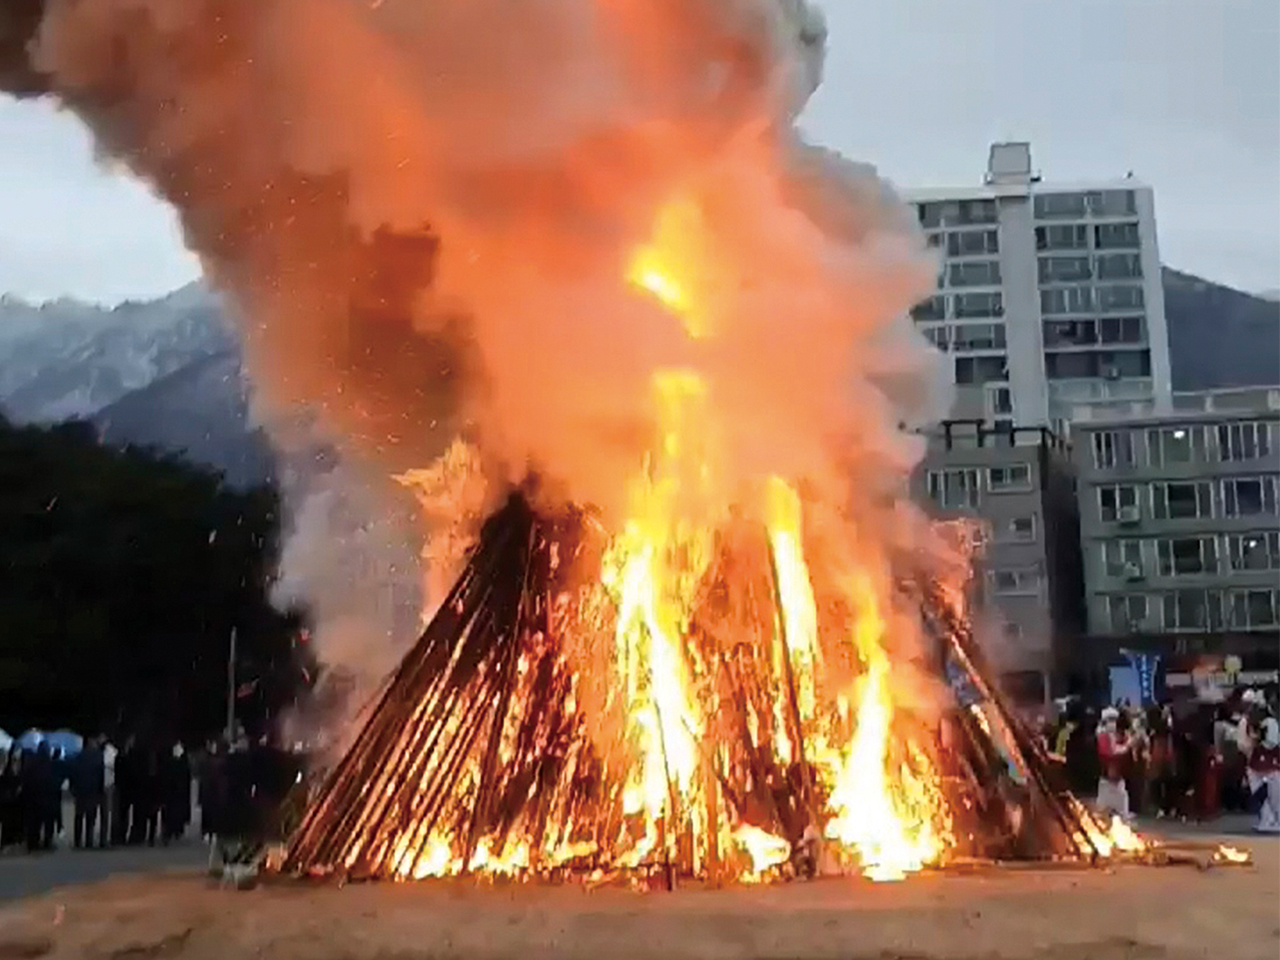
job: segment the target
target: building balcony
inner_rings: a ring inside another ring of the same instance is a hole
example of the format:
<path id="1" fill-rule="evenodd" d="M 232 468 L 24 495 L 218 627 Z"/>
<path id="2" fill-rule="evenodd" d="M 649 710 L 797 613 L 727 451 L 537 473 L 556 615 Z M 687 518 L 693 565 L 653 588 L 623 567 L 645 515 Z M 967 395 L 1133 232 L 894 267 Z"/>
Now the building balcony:
<path id="1" fill-rule="evenodd" d="M 1280 410 L 1280 386 L 1272 387 L 1241 387 L 1192 392 L 1175 392 L 1172 396 L 1172 405 L 1175 412 L 1201 413 Z"/>
<path id="2" fill-rule="evenodd" d="M 1154 397 L 1154 381 L 1149 377 L 1112 379 L 1096 378 L 1049 380 L 1049 399 L 1054 402 L 1087 404 L 1112 401 L 1129 401 L 1146 400 Z"/>

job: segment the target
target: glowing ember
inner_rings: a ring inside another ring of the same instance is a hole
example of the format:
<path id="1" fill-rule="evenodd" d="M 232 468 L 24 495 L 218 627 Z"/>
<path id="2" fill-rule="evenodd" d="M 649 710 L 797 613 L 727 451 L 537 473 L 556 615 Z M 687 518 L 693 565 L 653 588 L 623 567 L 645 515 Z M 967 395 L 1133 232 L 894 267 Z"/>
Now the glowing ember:
<path id="1" fill-rule="evenodd" d="M 1215 860 L 1226 863 L 1239 864 L 1247 864 L 1251 862 L 1251 857 L 1249 853 L 1239 848 L 1224 844 L 1219 846 L 1215 852 Z"/>
<path id="2" fill-rule="evenodd" d="M 1138 834 L 1123 819 L 1113 815 L 1107 835 L 1115 850 L 1124 853 L 1139 853 L 1144 852 L 1150 848 L 1150 843 Z"/>

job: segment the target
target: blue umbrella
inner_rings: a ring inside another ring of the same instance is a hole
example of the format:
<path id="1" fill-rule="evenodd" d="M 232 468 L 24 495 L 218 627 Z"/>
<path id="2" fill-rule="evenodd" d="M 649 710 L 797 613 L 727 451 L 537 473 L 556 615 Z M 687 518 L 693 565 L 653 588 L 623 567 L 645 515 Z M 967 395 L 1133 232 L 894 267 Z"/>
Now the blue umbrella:
<path id="1" fill-rule="evenodd" d="M 82 751 L 84 742 L 83 737 L 69 730 L 63 729 L 44 735 L 52 750 L 61 750 L 65 756 L 72 756 Z"/>
<path id="2" fill-rule="evenodd" d="M 33 728 L 28 730 L 22 734 L 17 740 L 20 747 L 25 750 L 33 750 L 37 748 L 40 743 L 44 741 L 46 735 L 41 731 Z"/>

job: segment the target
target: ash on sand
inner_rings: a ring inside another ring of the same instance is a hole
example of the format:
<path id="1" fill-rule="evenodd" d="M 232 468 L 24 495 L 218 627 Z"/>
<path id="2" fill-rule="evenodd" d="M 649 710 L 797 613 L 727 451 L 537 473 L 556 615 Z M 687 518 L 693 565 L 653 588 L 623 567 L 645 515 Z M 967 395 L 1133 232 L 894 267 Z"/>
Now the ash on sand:
<path id="1" fill-rule="evenodd" d="M 349 886 L 282 884 L 239 894 L 187 875 L 116 880 L 20 902 L 0 910 L 0 958 L 236 960 L 464 960 L 627 960 L 633 958 L 720 960 L 930 960 L 1036 960 L 1275 959 L 1280 953 L 1280 843 L 1261 841 L 1253 845 L 1254 865 L 1203 872 L 1188 868 L 1044 869 L 993 870 L 973 875 L 921 875 L 902 883 L 835 880 L 714 891 L 682 890 L 673 894 L 457 881 Z"/>

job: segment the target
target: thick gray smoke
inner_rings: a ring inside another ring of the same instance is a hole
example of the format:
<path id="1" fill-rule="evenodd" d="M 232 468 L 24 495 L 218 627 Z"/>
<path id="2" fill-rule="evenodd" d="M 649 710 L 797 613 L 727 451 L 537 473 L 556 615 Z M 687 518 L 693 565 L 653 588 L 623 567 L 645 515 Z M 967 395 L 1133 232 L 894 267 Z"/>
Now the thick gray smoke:
<path id="1" fill-rule="evenodd" d="M 770 473 L 799 480 L 854 521 L 862 554 L 882 559 L 919 544 L 920 519 L 898 502 L 914 452 L 898 425 L 923 415 L 929 352 L 904 321 L 905 307 L 929 288 L 934 273 L 904 208 L 872 170 L 800 141 L 793 122 L 821 77 L 823 20 L 802 0 L 48 0 L 29 44 L 13 43 L 18 27 L 0 25 L 0 55 L 22 49 L 31 62 L 4 71 L 30 89 L 37 76 L 95 130 L 104 153 L 121 158 L 175 207 L 209 277 L 238 307 L 261 408 L 269 426 L 312 410 L 357 475 L 405 476 L 416 486 L 452 439 L 463 434 L 479 448 L 492 489 L 536 466 L 566 496 L 599 505 L 610 520 L 623 516 L 630 482 L 655 434 L 654 371 L 697 371 L 714 411 L 716 498 L 727 502 Z M 323 654 L 358 663 L 367 641 L 329 585 L 344 566 L 321 559 L 345 548 L 327 536 L 337 496 L 321 490 L 302 499 L 285 559 L 286 586 L 318 611 Z M 636 283 L 637 251 L 646 251 L 678 288 L 678 311 Z M 395 565 L 414 552 L 377 524 L 378 553 Z M 455 481 L 436 475 L 427 501 Z"/>

